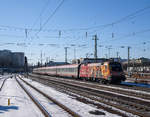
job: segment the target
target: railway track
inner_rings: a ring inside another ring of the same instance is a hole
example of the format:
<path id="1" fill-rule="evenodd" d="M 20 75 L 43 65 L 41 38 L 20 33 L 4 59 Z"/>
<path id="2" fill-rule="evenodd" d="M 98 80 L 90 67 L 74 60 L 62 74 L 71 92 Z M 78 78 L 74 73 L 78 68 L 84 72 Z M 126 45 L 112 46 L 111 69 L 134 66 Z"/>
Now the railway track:
<path id="1" fill-rule="evenodd" d="M 100 90 L 106 90 L 112 92 L 121 94 L 135 97 L 147 100 L 150 100 L 150 92 L 149 88 L 134 87 L 130 87 L 123 85 L 101 85 L 97 83 L 81 82 L 80 80 L 80 82 L 76 80 L 63 79 L 57 78 L 52 78 L 63 82 L 66 82 L 79 85 L 86 85 L 86 86 Z M 42 76 L 42 78 L 47 79 L 49 79 L 49 77 L 46 77 Z"/>
<path id="2" fill-rule="evenodd" d="M 16 77 L 16 80 L 17 82 L 20 86 L 26 93 L 31 99 L 34 103 L 39 109 L 43 114 L 45 117 L 50 117 L 49 113 L 48 113 L 42 105 L 38 102 L 26 88 L 19 82 L 19 79 L 18 81 Z"/>
<path id="3" fill-rule="evenodd" d="M 142 97 L 142 95 L 138 95 L 132 94 L 135 96 L 130 96 L 127 94 L 118 94 L 123 92 L 118 90 L 114 92 L 114 88 L 112 91 L 109 87 L 109 90 L 108 87 L 104 89 L 105 88 L 101 89 L 103 87 L 96 87 L 88 86 L 87 83 L 85 88 L 85 86 L 82 86 L 86 84 L 80 83 L 76 83 L 78 82 L 71 83 L 70 81 L 66 81 L 58 80 L 60 81 L 53 79 L 44 79 L 40 78 L 41 81 L 45 82 L 50 85 L 54 85 L 60 88 L 65 90 L 66 91 L 74 93 L 79 95 L 90 99 L 98 102 L 103 103 L 116 108 L 132 114 L 135 115 L 142 117 L 149 117 L 150 115 L 150 106 L 149 108 L 150 103 L 148 100 L 144 100 L 138 97 Z M 126 93 L 128 93 L 127 90 Z M 37 77 L 36 78 L 37 80 Z"/>
<path id="4" fill-rule="evenodd" d="M 144 87 L 140 87 L 132 85 L 131 87 L 131 85 L 123 84 L 108 84 L 106 85 L 105 83 L 105 85 L 98 82 L 92 81 L 90 81 L 86 80 L 88 81 L 83 80 L 79 80 L 72 78 L 66 78 L 68 79 L 61 77 L 61 79 L 58 77 L 51 76 L 45 75 L 30 74 L 28 75 L 35 77 L 33 76 L 37 77 L 35 76 L 41 77 L 47 79 L 48 78 L 52 78 L 61 80 L 65 80 L 73 82 L 78 82 L 88 84 L 95 86 L 100 86 L 98 87 L 102 86 L 100 87 L 104 86 L 107 87 L 105 86 L 112 88 L 114 87 L 115 88 L 121 89 L 120 88 L 128 90 L 136 90 L 150 93 L 150 89 L 149 91 L 150 88 Z"/>
<path id="5" fill-rule="evenodd" d="M 124 95 L 126 95 L 132 97 L 130 96 L 143 99 L 148 100 L 150 100 L 150 92 L 141 91 L 133 89 L 126 89 L 120 88 L 118 85 L 117 87 L 104 85 L 96 85 L 91 83 L 87 83 L 86 82 L 86 86 L 97 89 L 98 90 L 106 90 L 111 92 L 118 93 Z M 67 81 L 68 82 L 79 85 L 85 85 L 85 83 L 81 82 L 77 82 Z"/>
<path id="6" fill-rule="evenodd" d="M 1 78 L 2 81 L 3 79 L 1 86 L 0 87 L 0 91 L 1 91 L 4 85 L 4 84 L 9 77 L 5 77 L 7 78 Z"/>
<path id="7" fill-rule="evenodd" d="M 33 86 L 27 82 L 20 78 L 20 80 L 21 80 L 27 85 L 39 93 L 45 97 L 50 101 L 51 101 L 57 105 L 65 111 L 70 115 L 74 117 L 80 117 L 80 115 L 79 115 L 67 107 L 56 100 L 45 93 Z M 51 117 L 49 116 L 48 116 L 48 112 L 45 113 L 45 111 L 44 113 L 45 109 L 43 110 L 39 105 L 37 106 L 41 108 L 40 109 L 45 116 L 46 117 Z M 17 82 L 20 82 L 17 80 L 16 78 Z"/>

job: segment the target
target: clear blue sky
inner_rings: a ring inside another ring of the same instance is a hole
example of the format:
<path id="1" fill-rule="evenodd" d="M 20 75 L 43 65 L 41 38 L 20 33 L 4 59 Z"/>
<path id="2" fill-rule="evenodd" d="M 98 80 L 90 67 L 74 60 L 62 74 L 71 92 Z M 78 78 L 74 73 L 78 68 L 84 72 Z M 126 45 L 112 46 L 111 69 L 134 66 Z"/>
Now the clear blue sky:
<path id="1" fill-rule="evenodd" d="M 110 47 L 110 57 L 116 57 L 116 53 L 119 52 L 119 56 L 123 58 L 127 58 L 127 46 L 131 46 L 131 58 L 135 58 L 144 57 L 150 58 L 150 52 L 149 54 L 150 44 L 150 0 L 65 0 L 61 6 L 53 16 L 45 23 L 52 14 L 56 8 L 61 2 L 63 0 L 1 0 L 0 3 L 0 50 L 7 49 L 14 51 L 20 51 L 25 52 L 25 55 L 30 59 L 30 63 L 36 63 L 40 58 L 41 51 L 43 56 L 43 62 L 46 58 L 53 59 L 56 61 L 64 61 L 65 56 L 64 55 L 65 52 L 64 47 L 69 47 L 68 52 L 68 60 L 74 59 L 74 48 L 76 51 L 76 58 L 86 57 L 86 53 L 94 53 L 94 42 L 92 39 L 93 35 L 97 34 L 99 39 L 98 42 L 98 57 L 104 57 L 109 56 L 108 48 Z M 41 31 L 36 30 L 41 27 Z M 25 29 L 27 29 L 27 34 L 25 33 Z M 121 48 L 122 45 L 125 48 Z M 129 15 L 132 16 L 125 17 Z M 59 36 L 59 31 L 61 33 Z M 119 20 L 123 18 L 123 20 Z M 116 23 L 114 22 L 119 21 Z"/>

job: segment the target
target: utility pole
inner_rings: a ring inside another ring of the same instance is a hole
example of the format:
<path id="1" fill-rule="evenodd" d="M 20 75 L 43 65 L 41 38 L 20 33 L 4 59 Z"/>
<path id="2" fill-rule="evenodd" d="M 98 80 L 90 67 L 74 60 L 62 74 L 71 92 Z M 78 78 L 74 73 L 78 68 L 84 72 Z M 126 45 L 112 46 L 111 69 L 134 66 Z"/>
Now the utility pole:
<path id="1" fill-rule="evenodd" d="M 129 70 L 130 58 L 130 48 L 132 48 L 128 46 L 128 62 L 127 69 L 129 75 Z"/>
<path id="2" fill-rule="evenodd" d="M 76 59 L 76 48 L 74 48 L 74 59 Z"/>
<path id="3" fill-rule="evenodd" d="M 117 60 L 119 57 L 119 52 L 115 52 L 117 53 Z"/>
<path id="4" fill-rule="evenodd" d="M 65 47 L 65 61 L 67 64 L 67 51 L 68 47 Z"/>
<path id="5" fill-rule="evenodd" d="M 107 55 L 108 54 L 105 54 L 106 60 L 108 58 Z"/>
<path id="6" fill-rule="evenodd" d="M 40 55 L 41 59 L 41 67 L 42 65 L 42 50 L 41 53 L 41 57 Z"/>
<path id="7" fill-rule="evenodd" d="M 93 41 L 94 39 L 95 41 L 95 49 L 94 53 L 94 57 L 97 61 L 97 39 L 98 41 L 97 35 L 94 35 Z"/>
<path id="8" fill-rule="evenodd" d="M 109 47 L 108 50 L 109 58 L 110 60 L 110 50 L 113 48 Z"/>

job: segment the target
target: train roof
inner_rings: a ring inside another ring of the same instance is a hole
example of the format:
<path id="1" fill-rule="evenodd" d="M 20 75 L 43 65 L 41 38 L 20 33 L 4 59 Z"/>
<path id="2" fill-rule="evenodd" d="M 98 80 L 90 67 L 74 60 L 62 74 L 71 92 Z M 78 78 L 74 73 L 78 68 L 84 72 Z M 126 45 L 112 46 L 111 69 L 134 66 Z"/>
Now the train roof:
<path id="1" fill-rule="evenodd" d="M 35 68 L 38 69 L 48 69 L 61 68 L 71 68 L 78 67 L 79 64 L 67 64 L 69 65 L 65 65 L 53 66 L 45 67 Z"/>
<path id="2" fill-rule="evenodd" d="M 117 61 L 110 61 L 112 60 L 103 62 L 95 63 L 85 63 L 81 65 L 95 66 L 101 65 L 114 62 L 114 63 L 118 62 L 116 63 L 121 63 Z"/>
<path id="3" fill-rule="evenodd" d="M 80 64 L 68 64 L 66 65 L 53 66 L 45 67 L 35 68 L 35 70 L 38 69 L 36 70 L 41 69 L 48 69 L 61 68 L 74 68 L 79 66 Z M 118 62 L 116 61 L 110 61 L 112 60 L 108 61 L 102 62 L 97 63 L 99 62 L 93 63 L 81 63 L 81 66 L 82 65 L 95 66 L 103 65 L 104 64 L 112 62 Z M 120 62 L 119 61 L 119 63 L 120 63 Z"/>

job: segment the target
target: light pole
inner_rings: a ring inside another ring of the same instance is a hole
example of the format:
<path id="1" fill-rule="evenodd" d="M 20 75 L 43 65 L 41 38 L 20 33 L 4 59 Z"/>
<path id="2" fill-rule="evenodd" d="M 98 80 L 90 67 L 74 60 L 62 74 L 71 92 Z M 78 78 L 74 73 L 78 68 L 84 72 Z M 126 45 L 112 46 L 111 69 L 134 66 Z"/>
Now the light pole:
<path id="1" fill-rule="evenodd" d="M 130 62 L 130 48 L 132 48 L 128 46 L 128 61 L 127 70 L 129 75 L 129 68 L 130 64 L 129 66 Z"/>
<path id="2" fill-rule="evenodd" d="M 108 49 L 108 56 L 110 60 L 110 50 L 112 49 L 112 45 L 108 46 L 105 47 Z"/>
<path id="3" fill-rule="evenodd" d="M 94 35 L 93 41 L 94 39 L 95 41 L 95 47 L 94 54 L 94 58 L 97 59 L 97 39 L 98 41 L 97 35 Z"/>
<path id="4" fill-rule="evenodd" d="M 65 63 L 67 63 L 67 49 L 70 47 L 65 47 Z"/>

